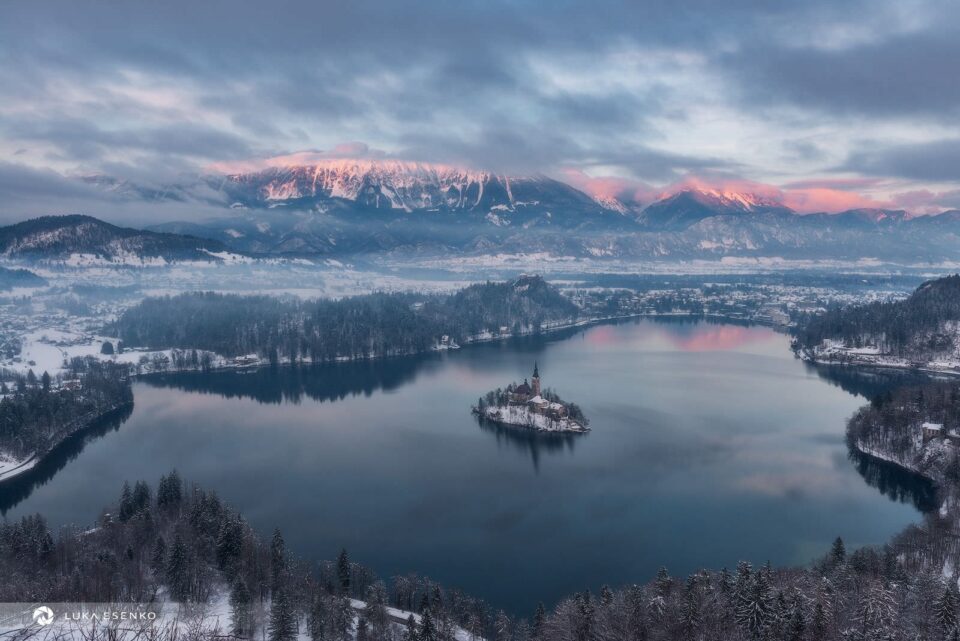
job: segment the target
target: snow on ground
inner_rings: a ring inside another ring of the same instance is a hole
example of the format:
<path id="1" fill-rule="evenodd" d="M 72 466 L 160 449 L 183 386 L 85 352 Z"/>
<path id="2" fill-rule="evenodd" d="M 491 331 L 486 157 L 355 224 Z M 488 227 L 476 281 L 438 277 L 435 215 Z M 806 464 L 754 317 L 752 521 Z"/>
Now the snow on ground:
<path id="1" fill-rule="evenodd" d="M 33 638 L 63 641 L 89 641 L 94 638 L 110 638 L 118 641 L 148 638 L 171 640 L 185 638 L 230 638 L 231 616 L 228 590 L 221 589 L 205 604 L 193 604 L 183 607 L 165 600 L 162 593 L 159 606 L 139 608 L 134 604 L 89 604 L 85 607 L 73 604 L 44 604 L 40 603 L 6 604 L 0 614 L 0 638 L 23 639 Z M 76 621 L 71 619 L 81 613 L 130 613 L 139 611 L 150 614 L 151 618 L 140 621 L 116 621 L 106 624 Z M 387 614 L 391 621 L 398 629 L 402 629 L 411 615 L 418 624 L 421 618 L 419 614 L 388 607 Z M 53 617 L 52 622 L 43 626 L 34 622 L 40 607 L 49 607 Z M 455 628 L 454 635 L 455 641 L 485 641 L 481 638 L 461 628 Z M 351 598 L 351 607 L 359 614 L 354 619 L 352 635 L 355 640 L 359 615 L 366 607 L 366 602 Z M 311 641 L 305 621 L 301 621 L 296 641 Z M 265 603 L 259 618 L 266 620 L 269 610 L 269 603 Z"/>
<path id="2" fill-rule="evenodd" d="M 16 459 L 10 455 L 0 451 L 0 481 L 6 480 L 27 471 L 35 466 L 37 461 L 32 457 L 25 460 Z"/>
<path id="3" fill-rule="evenodd" d="M 509 405 L 505 407 L 488 406 L 484 410 L 486 418 L 499 423 L 538 430 L 546 432 L 582 432 L 589 429 L 568 418 L 563 418 L 556 420 L 544 415 L 530 411 L 527 407 L 518 405 Z"/>
<path id="4" fill-rule="evenodd" d="M 87 333 L 53 328 L 44 328 L 31 331 L 22 336 L 23 344 L 21 354 L 13 359 L 0 361 L 0 367 L 23 374 L 31 370 L 39 377 L 44 371 L 54 376 L 63 372 L 65 363 L 75 357 L 85 357 L 92 356 L 100 360 L 135 365 L 145 357 L 151 360 L 159 354 L 171 359 L 172 350 L 150 350 L 134 348 L 110 355 L 101 354 L 102 345 L 108 341 L 117 346 L 117 339 Z M 228 364 L 221 358 L 214 363 L 221 366 Z"/>
<path id="5" fill-rule="evenodd" d="M 846 347 L 842 341 L 827 339 L 810 353 L 800 354 L 804 358 L 816 362 L 828 364 L 845 364 L 885 368 L 914 369 L 945 373 L 960 373 L 960 356 L 952 358 L 942 358 L 925 362 L 919 362 L 907 358 L 897 357 L 883 352 L 875 347 L 869 346 L 857 348 Z"/>

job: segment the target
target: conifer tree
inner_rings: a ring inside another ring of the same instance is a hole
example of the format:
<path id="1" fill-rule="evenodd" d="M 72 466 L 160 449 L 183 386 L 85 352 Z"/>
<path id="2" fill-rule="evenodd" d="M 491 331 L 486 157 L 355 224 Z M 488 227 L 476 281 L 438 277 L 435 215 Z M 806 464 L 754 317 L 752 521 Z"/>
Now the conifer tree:
<path id="1" fill-rule="evenodd" d="M 311 604 L 308 622 L 308 630 L 312 641 L 326 641 L 327 615 L 327 609 L 322 595 L 318 591 L 314 596 Z"/>
<path id="2" fill-rule="evenodd" d="M 413 614 L 410 614 L 407 619 L 402 641 L 420 641 L 420 639 Z"/>
<path id="3" fill-rule="evenodd" d="M 175 537 L 166 568 L 166 580 L 171 597 L 176 601 L 181 603 L 189 601 L 191 594 L 190 562 L 187 549 L 179 532 Z"/>
<path id="4" fill-rule="evenodd" d="M 129 482 L 125 482 L 123 486 L 119 507 L 119 518 L 121 522 L 125 522 L 130 519 L 133 514 L 134 507 L 133 504 L 132 491 Z"/>
<path id="5" fill-rule="evenodd" d="M 542 639 L 546 620 L 546 611 L 543 603 L 539 602 L 534 616 L 533 623 L 532 636 L 534 640 L 538 640 Z"/>
<path id="6" fill-rule="evenodd" d="M 268 637 L 270 641 L 293 641 L 296 637 L 297 630 L 295 614 L 285 586 L 271 594 L 271 603 L 268 627 Z"/>
<path id="7" fill-rule="evenodd" d="M 806 628 L 806 622 L 802 610 L 799 605 L 795 604 L 788 623 L 786 637 L 787 641 L 804 641 L 804 637 Z"/>
<path id="8" fill-rule="evenodd" d="M 811 641 L 822 641 L 826 639 L 828 624 L 828 619 L 826 610 L 819 600 L 815 605 L 811 622 L 810 630 L 811 634 Z"/>
<path id="9" fill-rule="evenodd" d="M 428 607 L 422 614 L 419 629 L 417 633 L 419 641 L 440 641 L 439 633 L 430 609 Z"/>
<path id="10" fill-rule="evenodd" d="M 958 606 L 960 606 L 960 595 L 958 595 L 956 583 L 951 581 L 949 585 L 945 586 L 941 594 L 934 605 L 935 610 L 934 615 L 942 633 L 946 636 L 957 626 L 958 620 Z"/>
<path id="11" fill-rule="evenodd" d="M 251 608 L 252 601 L 252 597 L 245 581 L 242 576 L 238 576 L 234 582 L 232 587 L 229 601 L 231 608 L 231 631 L 235 636 L 244 638 L 252 636 L 253 631 L 253 620 Z"/>
<path id="12" fill-rule="evenodd" d="M 287 568 L 286 545 L 279 529 L 275 529 L 271 542 L 270 550 L 271 576 L 271 594 L 281 591 L 286 576 Z"/>
<path id="13" fill-rule="evenodd" d="M 352 572 L 349 557 L 346 549 L 342 549 L 337 560 L 337 576 L 339 583 L 339 588 L 342 594 L 349 595 L 351 587 L 351 580 Z"/>
<path id="14" fill-rule="evenodd" d="M 846 556 L 845 546 L 841 537 L 837 537 L 832 546 L 830 554 L 830 559 L 834 565 L 839 565 L 845 562 Z"/>
<path id="15" fill-rule="evenodd" d="M 770 594 L 770 589 L 767 579 L 767 573 L 762 570 L 755 574 L 749 589 L 739 602 L 736 614 L 737 623 L 741 625 L 753 639 L 762 639 L 772 618 L 773 609 Z"/>
<path id="16" fill-rule="evenodd" d="M 165 572 L 166 564 L 166 543 L 162 536 L 158 536 L 154 546 L 151 558 L 151 569 L 155 577 L 163 577 Z"/>

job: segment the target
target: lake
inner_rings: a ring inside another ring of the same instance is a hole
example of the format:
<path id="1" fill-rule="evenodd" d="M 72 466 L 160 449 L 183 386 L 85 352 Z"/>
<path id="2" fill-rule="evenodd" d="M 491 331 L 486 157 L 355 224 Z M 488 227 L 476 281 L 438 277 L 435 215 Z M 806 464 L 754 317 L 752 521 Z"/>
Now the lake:
<path id="1" fill-rule="evenodd" d="M 835 380 L 793 358 L 785 336 L 763 327 L 695 321 L 638 320 L 409 358 L 307 368 L 165 375 L 136 381 L 134 410 L 69 443 L 21 483 L 0 487 L 0 507 L 8 520 L 39 511 L 55 526 L 92 523 L 106 503 L 118 497 L 123 480 L 156 480 L 175 467 L 185 479 L 216 491 L 266 536 L 279 526 L 293 552 L 307 559 L 332 559 L 341 547 L 384 577 L 416 571 L 518 614 L 529 615 L 536 605 L 583 589 L 647 581 L 662 565 L 678 576 L 702 567 L 732 567 L 740 560 L 801 565 L 824 553 L 837 535 L 851 547 L 882 543 L 919 517 L 916 479 L 868 461 L 850 459 L 844 440 L 844 421 L 864 402 L 872 383 L 841 372 Z M 528 376 L 538 362 L 543 383 L 582 407 L 593 429 L 584 435 L 550 436 L 478 424 L 469 407 L 484 392 Z"/>

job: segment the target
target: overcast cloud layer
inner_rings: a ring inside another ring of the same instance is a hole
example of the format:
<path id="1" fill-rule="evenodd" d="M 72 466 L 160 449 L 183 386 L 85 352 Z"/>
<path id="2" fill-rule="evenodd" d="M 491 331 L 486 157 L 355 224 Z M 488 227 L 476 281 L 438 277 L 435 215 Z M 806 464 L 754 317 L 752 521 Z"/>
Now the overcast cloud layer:
<path id="1" fill-rule="evenodd" d="M 65 176 L 102 173 L 154 186 L 218 166 L 308 150 L 453 163 L 511 173 L 549 173 L 596 193 L 649 195 L 673 183 L 693 180 L 739 184 L 744 180 L 776 186 L 791 205 L 807 212 L 877 204 L 928 212 L 955 206 L 960 200 L 960 84 L 956 80 L 960 55 L 960 13 L 951 2 L 897 0 L 770 2 L 765 0 L 605 2 L 466 1 L 462 2 L 93 2 L 5 2 L 0 28 L 0 215 L 6 220 L 79 210 L 116 219 L 179 218 L 211 214 L 172 205 L 134 211 Z"/>

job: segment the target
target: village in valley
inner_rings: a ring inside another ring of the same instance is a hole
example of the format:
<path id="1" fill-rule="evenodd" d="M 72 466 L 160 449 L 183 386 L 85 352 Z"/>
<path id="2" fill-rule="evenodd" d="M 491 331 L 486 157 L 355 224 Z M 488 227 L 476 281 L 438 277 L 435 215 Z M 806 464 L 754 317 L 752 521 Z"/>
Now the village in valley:
<path id="1" fill-rule="evenodd" d="M 520 384 L 511 383 L 505 388 L 491 391 L 479 399 L 477 405 L 471 409 L 483 421 L 490 421 L 496 424 L 526 428 L 547 432 L 584 432 L 589 430 L 589 423 L 577 404 L 565 402 L 549 388 L 542 388 L 538 364 L 535 364 L 531 380 L 526 379 Z"/>

